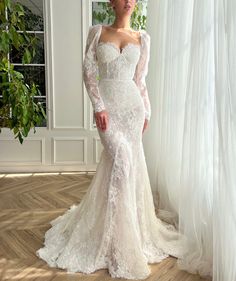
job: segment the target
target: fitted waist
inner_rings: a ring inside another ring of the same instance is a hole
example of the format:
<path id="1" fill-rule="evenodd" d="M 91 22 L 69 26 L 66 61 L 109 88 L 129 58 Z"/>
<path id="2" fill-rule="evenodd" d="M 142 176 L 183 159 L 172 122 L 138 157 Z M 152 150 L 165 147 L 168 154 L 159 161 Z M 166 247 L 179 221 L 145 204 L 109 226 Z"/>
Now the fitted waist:
<path id="1" fill-rule="evenodd" d="M 100 78 L 99 82 L 100 81 L 133 81 L 133 78 L 124 78 L 126 79 L 122 78 Z"/>

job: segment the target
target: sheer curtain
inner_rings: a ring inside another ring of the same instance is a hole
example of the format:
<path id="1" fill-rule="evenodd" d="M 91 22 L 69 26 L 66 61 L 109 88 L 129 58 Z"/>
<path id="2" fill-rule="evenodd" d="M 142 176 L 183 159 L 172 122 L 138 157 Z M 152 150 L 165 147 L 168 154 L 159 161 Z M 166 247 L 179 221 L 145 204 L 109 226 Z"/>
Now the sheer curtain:
<path id="1" fill-rule="evenodd" d="M 152 117 L 147 131 L 144 138 L 144 145 L 155 202 L 159 217 L 176 225 L 188 238 L 186 246 L 188 253 L 182 260 L 178 260 L 179 267 L 193 273 L 198 273 L 203 276 L 213 276 L 213 281 L 235 281 L 236 262 L 234 258 L 236 247 L 234 240 L 236 236 L 236 176 L 234 167 L 236 167 L 236 82 L 235 78 L 236 56 L 235 30 L 236 0 L 149 0 L 148 8 L 147 29 L 151 36 L 151 57 L 147 82 L 152 109 Z"/>
<path id="2" fill-rule="evenodd" d="M 215 138 L 218 139 L 218 146 L 215 147 L 214 169 L 215 173 L 214 180 L 214 256 L 213 279 L 217 281 L 232 281 L 236 280 L 236 221 L 236 74 L 236 0 L 216 0 L 215 5 L 215 63 L 216 77 L 215 81 L 216 113 Z"/>

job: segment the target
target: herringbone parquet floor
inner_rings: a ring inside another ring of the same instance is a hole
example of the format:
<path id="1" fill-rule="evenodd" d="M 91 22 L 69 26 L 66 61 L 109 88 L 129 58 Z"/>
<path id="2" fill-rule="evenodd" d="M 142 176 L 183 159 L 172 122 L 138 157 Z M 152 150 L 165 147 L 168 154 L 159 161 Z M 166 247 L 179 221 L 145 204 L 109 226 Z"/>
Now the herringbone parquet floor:
<path id="1" fill-rule="evenodd" d="M 111 281 L 116 280 L 121 281 L 127 279 L 112 279 L 106 269 L 99 270 L 93 273 L 88 275 L 80 273 L 69 274 L 63 270 L 55 268 L 49 268 L 45 262 L 40 259 L 35 255 L 35 251 L 42 246 L 44 234 L 49 227 L 49 221 L 62 214 L 73 204 L 80 201 L 86 192 L 94 173 L 85 173 L 55 173 L 11 174 L 0 174 L 0 281 L 16 281 L 20 280 L 25 281 L 84 281 Z M 149 264 L 152 272 L 147 281 L 204 281 L 197 275 L 193 275 L 178 269 L 175 258 L 169 257 L 160 263 L 154 264 Z"/>

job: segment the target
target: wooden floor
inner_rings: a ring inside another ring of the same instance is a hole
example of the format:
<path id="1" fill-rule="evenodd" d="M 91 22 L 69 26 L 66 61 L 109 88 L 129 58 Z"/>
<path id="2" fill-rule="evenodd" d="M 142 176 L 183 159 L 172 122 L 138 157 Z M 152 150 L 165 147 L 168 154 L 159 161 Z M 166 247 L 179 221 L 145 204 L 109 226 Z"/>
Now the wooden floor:
<path id="1" fill-rule="evenodd" d="M 0 174 L 0 281 L 7 280 L 15 281 L 19 280 L 26 281 L 38 280 L 43 281 L 68 281 L 73 280 L 80 281 L 84 280 L 109 281 L 117 280 L 120 281 L 128 279 L 112 279 L 106 269 L 100 270 L 88 275 L 80 273 L 70 274 L 61 269 L 52 268 L 48 267 L 46 263 L 35 255 L 35 251 L 42 246 L 44 234 L 49 227 L 49 221 L 62 214 L 73 204 L 80 201 L 86 192 L 94 173 L 85 173 L 53 173 L 9 174 Z M 170 257 L 159 263 L 153 264 L 149 264 L 151 271 L 150 277 L 144 280 L 151 281 L 197 281 L 204 280 L 197 275 L 193 275 L 178 269 L 176 263 L 176 259 Z"/>

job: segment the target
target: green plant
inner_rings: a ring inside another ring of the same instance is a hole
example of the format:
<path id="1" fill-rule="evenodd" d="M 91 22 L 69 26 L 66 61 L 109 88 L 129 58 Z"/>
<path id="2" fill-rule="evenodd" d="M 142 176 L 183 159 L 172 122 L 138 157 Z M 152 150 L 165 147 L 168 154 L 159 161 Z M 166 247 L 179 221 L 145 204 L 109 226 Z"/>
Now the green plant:
<path id="1" fill-rule="evenodd" d="M 100 9 L 100 11 L 93 10 L 93 20 L 97 22 L 102 23 L 106 22 L 108 24 L 112 23 L 114 21 L 115 17 L 114 12 L 111 6 L 106 2 L 98 2 L 97 4 Z M 131 21 L 130 23 L 132 28 L 136 30 L 143 29 L 147 28 L 146 27 L 146 16 L 143 14 L 144 6 L 145 1 L 138 1 L 138 2 L 131 16 Z"/>
<path id="2" fill-rule="evenodd" d="M 30 129 L 34 127 L 34 133 L 36 132 L 35 127 L 47 119 L 45 112 L 41 103 L 35 101 L 34 97 L 41 95 L 38 85 L 33 82 L 29 85 L 26 83 L 24 75 L 14 69 L 14 65 L 10 60 L 10 52 L 15 48 L 18 52 L 22 54 L 21 58 L 22 64 L 27 64 L 31 63 L 36 54 L 36 46 L 38 42 L 38 38 L 33 34 L 26 31 L 26 25 L 25 12 L 23 7 L 20 3 L 9 0 L 2 0 L 0 3 L 0 95 L 2 95 L 2 99 L 0 101 L 0 130 L 5 127 L 12 129 L 16 139 L 17 137 L 22 145 L 23 141 L 23 138 L 28 136 Z"/>
<path id="3" fill-rule="evenodd" d="M 146 21 L 147 17 L 144 15 L 143 14 L 144 6 L 144 2 L 140 1 L 139 1 L 134 10 L 131 17 L 131 24 L 132 28 L 137 30 L 142 29 L 146 29 Z"/>

